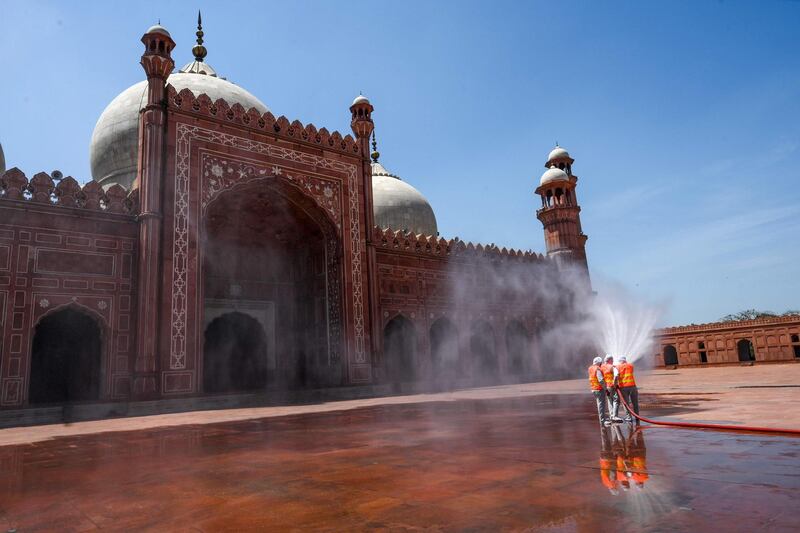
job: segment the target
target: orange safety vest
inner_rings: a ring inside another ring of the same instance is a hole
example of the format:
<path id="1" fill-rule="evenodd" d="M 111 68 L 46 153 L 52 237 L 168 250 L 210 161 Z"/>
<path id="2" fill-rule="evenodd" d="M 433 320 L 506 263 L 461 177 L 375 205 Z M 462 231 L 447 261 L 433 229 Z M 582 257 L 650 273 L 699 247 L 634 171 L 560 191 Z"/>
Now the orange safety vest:
<path id="1" fill-rule="evenodd" d="M 640 483 L 644 484 L 649 478 L 647 471 L 645 459 L 643 456 L 636 456 L 632 458 L 633 467 L 632 478 L 636 483 Z"/>
<path id="2" fill-rule="evenodd" d="M 622 482 L 627 481 L 627 468 L 624 460 L 622 456 L 618 456 L 616 464 L 616 476 L 617 480 Z"/>
<path id="3" fill-rule="evenodd" d="M 622 388 L 631 387 L 635 387 L 636 385 L 634 377 L 634 368 L 632 364 L 627 362 L 618 364 L 618 376 L 619 386 Z"/>
<path id="4" fill-rule="evenodd" d="M 617 483 L 615 479 L 611 476 L 611 472 L 612 464 L 610 460 L 600 458 L 600 467 L 601 481 L 603 485 L 610 489 L 614 489 L 617 487 Z"/>
<path id="5" fill-rule="evenodd" d="M 604 378 L 607 388 L 611 389 L 614 385 L 614 375 L 613 370 L 615 366 L 604 363 L 600 368 L 603 374 Z"/>
<path id="6" fill-rule="evenodd" d="M 588 374 L 590 386 L 591 390 L 596 391 L 602 390 L 602 386 L 599 381 L 597 377 L 597 371 L 601 369 L 599 365 L 591 365 L 588 369 Z"/>

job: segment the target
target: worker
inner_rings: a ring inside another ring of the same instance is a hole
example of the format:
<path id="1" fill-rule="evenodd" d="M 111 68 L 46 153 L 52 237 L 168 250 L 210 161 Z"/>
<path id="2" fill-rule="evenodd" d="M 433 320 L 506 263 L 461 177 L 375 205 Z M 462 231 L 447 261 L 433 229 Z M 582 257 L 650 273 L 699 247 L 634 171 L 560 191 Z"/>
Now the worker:
<path id="1" fill-rule="evenodd" d="M 601 369 L 602 358 L 598 357 L 594 357 L 592 364 L 588 368 L 588 375 L 590 387 L 596 401 L 599 420 L 601 426 L 610 426 L 611 422 L 608 417 L 607 410 L 607 397 L 606 386 L 603 373 Z"/>
<path id="2" fill-rule="evenodd" d="M 605 385 L 605 389 L 609 405 L 609 419 L 613 422 L 622 422 L 622 419 L 618 417 L 619 400 L 617 391 L 618 377 L 618 370 L 613 363 L 613 355 L 606 355 L 605 361 L 600 367 L 603 377 Z"/>
<path id="3" fill-rule="evenodd" d="M 630 436 L 628 447 L 629 455 L 632 465 L 632 474 L 631 478 L 639 489 L 643 489 L 645 484 L 649 478 L 646 465 L 646 448 L 643 433 L 641 429 L 636 429 L 634 433 Z"/>
<path id="4" fill-rule="evenodd" d="M 626 356 L 621 356 L 617 367 L 618 373 L 618 383 L 619 391 L 623 398 L 627 406 L 627 414 L 625 421 L 629 423 L 633 423 L 635 417 L 632 416 L 631 409 L 638 416 L 639 414 L 638 389 L 635 382 L 634 373 L 634 366 L 627 362 Z M 637 417 L 635 421 L 638 426 L 641 423 Z"/>
<path id="5" fill-rule="evenodd" d="M 615 476 L 618 486 L 624 491 L 630 490 L 630 483 L 629 479 L 630 475 L 627 460 L 627 443 L 623 431 L 620 426 L 615 425 L 611 428 L 612 438 L 612 445 L 611 449 L 616 461 Z"/>
<path id="6" fill-rule="evenodd" d="M 609 491 L 613 495 L 618 495 L 618 485 L 616 477 L 612 471 L 614 467 L 614 453 L 612 449 L 611 441 L 612 437 L 610 428 L 606 426 L 601 426 L 601 448 L 599 462 L 599 466 L 601 482 Z M 602 402 L 605 403 L 605 397 Z"/>

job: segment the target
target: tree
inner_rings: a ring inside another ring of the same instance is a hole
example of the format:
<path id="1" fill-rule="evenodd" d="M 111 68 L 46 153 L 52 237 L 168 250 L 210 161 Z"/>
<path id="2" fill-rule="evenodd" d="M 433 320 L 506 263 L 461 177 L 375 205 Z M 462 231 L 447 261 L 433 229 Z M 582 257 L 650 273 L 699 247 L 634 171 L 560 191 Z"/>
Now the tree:
<path id="1" fill-rule="evenodd" d="M 788 310 L 784 312 L 782 316 L 787 316 L 800 315 L 800 310 Z"/>
<path id="2" fill-rule="evenodd" d="M 774 317 L 778 316 L 774 312 L 768 311 L 761 311 L 753 309 L 748 309 L 737 313 L 726 315 L 720 319 L 723 321 L 736 321 L 751 320 L 759 318 Z"/>

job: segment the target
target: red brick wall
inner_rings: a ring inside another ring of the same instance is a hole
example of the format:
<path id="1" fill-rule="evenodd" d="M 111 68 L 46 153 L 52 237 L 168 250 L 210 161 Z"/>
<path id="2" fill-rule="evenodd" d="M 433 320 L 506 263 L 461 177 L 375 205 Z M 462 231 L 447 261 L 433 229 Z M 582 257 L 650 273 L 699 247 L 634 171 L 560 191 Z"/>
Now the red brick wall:
<path id="1" fill-rule="evenodd" d="M 513 320 L 521 323 L 532 340 L 531 349 L 536 351 L 535 336 L 546 324 L 545 310 L 531 301 L 532 295 L 523 292 L 512 294 L 499 290 L 485 274 L 484 267 L 488 261 L 509 262 L 521 268 L 535 268 L 538 262 L 546 261 L 541 255 L 480 247 L 456 241 L 409 235 L 376 229 L 373 235 L 377 261 L 378 302 L 375 334 L 378 339 L 378 352 L 382 351 L 382 330 L 396 315 L 402 315 L 414 324 L 418 344 L 416 352 L 420 355 L 422 373 L 430 371 L 430 327 L 443 316 L 454 324 L 458 332 L 460 350 L 469 352 L 469 338 L 477 321 L 484 321 L 490 324 L 494 333 L 494 343 L 501 373 L 508 371 L 506 347 L 506 328 Z M 455 288 L 457 283 L 465 283 L 463 294 Z M 375 363 L 378 368 L 383 364 L 378 355 Z"/>
<path id="2" fill-rule="evenodd" d="M 0 197 L 0 321 L 0 408 L 20 407 L 26 405 L 31 343 L 37 322 L 44 316 L 64 307 L 74 306 L 93 316 L 101 326 L 103 337 L 101 400 L 123 399 L 129 396 L 132 355 L 134 351 L 136 224 L 132 216 L 82 208 L 31 202 L 25 199 L 13 200 Z"/>
<path id="3" fill-rule="evenodd" d="M 800 316 L 767 318 L 737 322 L 728 322 L 666 328 L 657 331 L 655 335 L 655 346 L 656 352 L 653 356 L 656 366 L 664 366 L 663 350 L 669 344 L 676 348 L 680 365 L 701 365 L 700 351 L 706 351 L 707 364 L 734 364 L 739 363 L 737 344 L 741 339 L 750 340 L 753 344 L 756 362 L 796 361 L 794 346 L 800 347 L 800 342 L 792 342 L 792 335 L 800 335 Z M 700 349 L 700 342 L 704 343 L 705 349 Z"/>

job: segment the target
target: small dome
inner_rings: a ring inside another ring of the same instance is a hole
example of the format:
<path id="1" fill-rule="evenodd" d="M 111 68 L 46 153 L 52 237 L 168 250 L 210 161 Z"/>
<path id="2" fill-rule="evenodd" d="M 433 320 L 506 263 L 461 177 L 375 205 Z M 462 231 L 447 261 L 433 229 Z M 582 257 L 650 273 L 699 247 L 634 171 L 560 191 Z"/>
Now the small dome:
<path id="1" fill-rule="evenodd" d="M 364 96 L 360 95 L 356 97 L 351 105 L 354 105 L 364 103 L 368 104 L 370 103 L 368 99 Z"/>
<path id="2" fill-rule="evenodd" d="M 117 183 L 126 188 L 130 188 L 136 176 L 138 153 L 139 110 L 146 105 L 147 81 L 142 81 L 125 90 L 110 102 L 101 115 L 94 129 L 90 146 L 91 176 L 105 188 Z M 171 74 L 167 80 L 178 92 L 188 87 L 196 97 L 204 93 L 213 101 L 221 98 L 231 105 L 238 103 L 246 109 L 255 108 L 262 114 L 269 110 L 261 101 L 244 89 L 222 78 L 217 77 L 213 69 L 204 63 L 198 63 L 207 69 L 208 76 L 192 68 L 198 68 L 194 63 L 190 63 L 181 71 Z"/>
<path id="3" fill-rule="evenodd" d="M 0 146 L 0 175 L 2 175 L 6 170 L 4 154 L 1 143 Z"/>
<path id="4" fill-rule="evenodd" d="M 555 159 L 559 159 L 570 158 L 569 154 L 563 147 L 557 146 L 549 153 L 547 162 L 549 162 Z"/>
<path id="5" fill-rule="evenodd" d="M 381 164 L 376 162 L 372 164 L 373 211 L 376 225 L 382 228 L 390 228 L 394 230 L 405 230 L 413 233 L 434 236 L 438 235 L 438 228 L 434 212 L 427 200 L 417 189 L 386 170 Z"/>
<path id="6" fill-rule="evenodd" d="M 146 32 L 146 34 L 153 33 L 158 33 L 171 37 L 168 31 L 164 27 L 159 24 L 158 24 L 151 26 Z"/>
<path id="7" fill-rule="evenodd" d="M 544 172 L 540 180 L 540 185 L 544 185 L 551 182 L 560 181 L 569 181 L 569 176 L 562 170 L 555 167 L 551 167 L 551 168 Z"/>
<path id="8" fill-rule="evenodd" d="M 185 73 L 202 74 L 214 77 L 218 77 L 216 71 L 209 65 L 203 61 L 196 60 L 186 65 L 179 71 Z"/>

